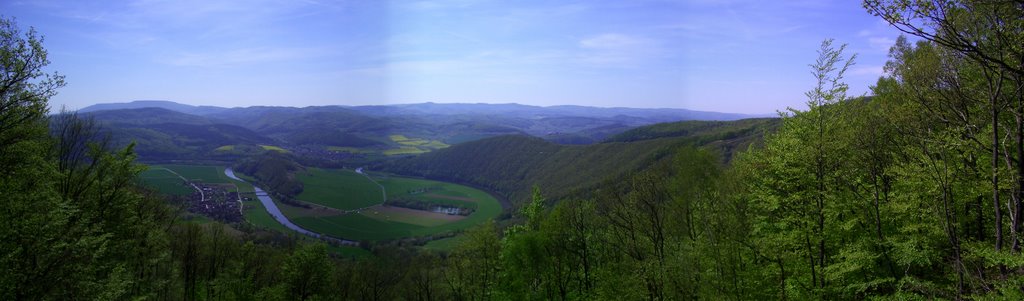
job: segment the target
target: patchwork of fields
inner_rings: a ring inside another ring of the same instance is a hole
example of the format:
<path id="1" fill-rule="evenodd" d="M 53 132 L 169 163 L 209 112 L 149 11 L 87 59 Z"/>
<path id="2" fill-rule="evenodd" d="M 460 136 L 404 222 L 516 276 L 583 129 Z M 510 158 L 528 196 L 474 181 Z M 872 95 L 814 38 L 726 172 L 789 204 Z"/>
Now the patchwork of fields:
<path id="1" fill-rule="evenodd" d="M 325 149 L 329 151 L 340 152 L 344 152 L 354 154 L 369 154 L 389 156 L 408 155 L 412 155 L 424 153 L 448 147 L 451 145 L 438 140 L 430 140 L 422 138 L 408 137 L 404 135 L 396 134 L 388 136 L 386 141 L 390 145 L 389 148 L 371 147 L 365 148 L 346 146 L 326 146 Z"/>
<path id="2" fill-rule="evenodd" d="M 501 213 L 501 207 L 497 200 L 485 192 L 465 186 L 431 180 L 407 178 L 393 175 L 375 173 L 367 176 L 352 171 L 311 168 L 298 175 L 304 186 L 304 191 L 296 197 L 299 201 L 317 205 L 310 208 L 298 207 L 276 202 L 281 211 L 294 223 L 306 229 L 336 237 L 354 240 L 384 240 L 429 235 L 464 229 L 496 217 Z M 253 187 L 247 183 L 233 180 L 224 175 L 224 167 L 187 165 L 164 165 L 151 167 L 139 176 L 145 185 L 169 194 L 186 195 L 192 192 L 175 173 L 195 182 L 233 184 L 241 196 L 253 199 L 244 203 L 244 218 L 254 225 L 286 232 L 291 232 L 275 220 L 258 201 L 254 200 Z M 413 201 L 441 208 L 448 207 L 470 208 L 472 213 L 465 215 L 448 214 L 435 211 L 390 206 L 385 200 Z"/>
<path id="3" fill-rule="evenodd" d="M 384 240 L 417 236 L 423 236 L 464 229 L 498 216 L 501 211 L 500 204 L 491 196 L 483 191 L 455 184 L 429 180 L 408 178 L 384 174 L 371 174 L 372 182 L 364 176 L 348 170 L 332 170 L 310 169 L 309 174 L 300 176 L 306 190 L 298 198 L 304 201 L 337 209 L 336 214 L 327 214 L 321 209 L 309 209 L 283 205 L 281 210 L 296 224 L 313 231 L 354 240 Z M 439 206 L 459 206 L 473 209 L 473 213 L 465 216 L 390 206 L 387 202 L 380 206 L 380 187 L 384 189 L 388 201 L 397 199 L 418 201 Z M 362 208 L 358 211 L 348 212 L 354 208 Z"/>

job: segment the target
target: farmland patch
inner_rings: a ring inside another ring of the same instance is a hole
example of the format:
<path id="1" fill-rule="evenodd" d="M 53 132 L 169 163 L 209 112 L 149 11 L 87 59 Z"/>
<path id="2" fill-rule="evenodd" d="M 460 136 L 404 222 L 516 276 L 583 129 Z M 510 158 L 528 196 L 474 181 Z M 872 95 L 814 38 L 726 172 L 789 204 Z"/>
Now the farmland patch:
<path id="1" fill-rule="evenodd" d="M 385 206 L 381 205 L 368 208 L 360 213 L 374 219 L 407 223 L 416 225 L 429 227 L 442 225 L 454 221 L 463 220 L 465 216 L 456 215 L 420 210 L 391 206 Z"/>
<path id="2" fill-rule="evenodd" d="M 333 170 L 314 168 L 310 168 L 299 174 L 298 178 L 303 184 L 303 191 L 295 198 L 302 201 L 321 205 L 341 210 L 354 210 L 383 203 L 384 199 L 382 188 L 364 176 L 349 170 Z"/>

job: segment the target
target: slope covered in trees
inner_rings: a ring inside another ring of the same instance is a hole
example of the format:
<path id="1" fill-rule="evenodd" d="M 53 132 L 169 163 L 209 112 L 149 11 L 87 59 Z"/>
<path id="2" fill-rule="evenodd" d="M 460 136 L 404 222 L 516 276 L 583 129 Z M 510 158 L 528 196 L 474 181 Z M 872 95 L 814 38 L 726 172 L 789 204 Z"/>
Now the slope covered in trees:
<path id="1" fill-rule="evenodd" d="M 232 160 L 247 155 L 258 153 L 256 145 L 275 145 L 278 141 L 242 127 L 224 123 L 206 117 L 188 114 L 161 108 L 144 108 L 95 111 L 81 114 L 85 118 L 95 120 L 104 132 L 110 135 L 114 145 L 122 147 L 135 142 L 135 152 L 146 161 L 192 160 L 212 159 L 217 160 Z M 242 152 L 240 149 L 232 152 L 216 150 L 224 145 L 244 145 L 253 146 L 254 152 Z"/>
<path id="2" fill-rule="evenodd" d="M 530 187 L 536 185 L 556 199 L 576 192 L 589 190 L 605 181 L 618 179 L 629 173 L 652 167 L 655 163 L 669 158 L 676 149 L 683 146 L 704 146 L 722 153 L 725 160 L 735 151 L 744 149 L 775 127 L 778 119 L 749 119 L 729 122 L 686 121 L 680 127 L 689 127 L 690 131 L 662 137 L 634 137 L 625 142 L 614 141 L 589 145 L 559 145 L 536 137 L 511 135 L 485 139 L 457 145 L 449 148 L 418 156 L 384 163 L 381 168 L 398 173 L 462 182 L 485 187 L 504 196 L 514 203 L 521 203 L 529 197 Z M 652 131 L 668 127 L 677 127 L 677 122 L 643 127 Z"/>
<path id="3" fill-rule="evenodd" d="M 297 173 L 305 169 L 293 160 L 289 155 L 274 151 L 266 151 L 261 154 L 244 159 L 240 161 L 234 166 L 235 170 L 254 177 L 262 187 L 266 187 L 267 191 L 274 193 L 280 199 L 290 199 L 299 194 L 303 191 L 302 183 L 297 178 Z"/>

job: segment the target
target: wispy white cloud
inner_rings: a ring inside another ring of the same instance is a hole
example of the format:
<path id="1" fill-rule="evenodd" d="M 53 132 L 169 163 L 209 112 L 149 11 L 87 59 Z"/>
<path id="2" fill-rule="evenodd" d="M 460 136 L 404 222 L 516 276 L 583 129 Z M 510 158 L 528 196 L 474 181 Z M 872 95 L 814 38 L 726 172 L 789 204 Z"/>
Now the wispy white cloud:
<path id="1" fill-rule="evenodd" d="M 872 65 L 868 66 L 856 66 L 849 72 L 853 75 L 864 76 L 872 76 L 876 77 L 881 76 L 885 74 L 884 70 L 884 66 L 880 65 Z"/>
<path id="2" fill-rule="evenodd" d="M 871 37 L 867 39 L 871 48 L 877 51 L 887 51 L 893 45 L 894 45 L 896 41 L 894 39 L 886 37 Z"/>
<path id="3" fill-rule="evenodd" d="M 579 47 L 584 51 L 578 52 L 578 57 L 581 62 L 599 66 L 631 66 L 641 62 L 659 57 L 663 52 L 660 44 L 654 40 L 634 35 L 630 35 L 618 33 L 605 33 L 587 37 L 579 41 Z"/>
<path id="4" fill-rule="evenodd" d="M 311 59 L 331 53 L 322 49 L 300 48 L 244 48 L 225 51 L 187 52 L 178 54 L 162 61 L 166 64 L 177 66 L 206 67 L 216 67 L 233 66 L 249 64 Z"/>
<path id="5" fill-rule="evenodd" d="M 465 8 L 479 4 L 484 1 L 478 0 L 423 0 L 419 1 L 413 1 L 399 2 L 397 6 L 404 8 L 418 10 L 437 10 L 459 8 Z"/>
<path id="6" fill-rule="evenodd" d="M 615 33 L 606 33 L 582 39 L 579 43 L 581 47 L 590 49 L 611 50 L 628 50 L 648 44 L 648 41 L 627 35 Z"/>
<path id="7" fill-rule="evenodd" d="M 200 75 L 223 77 L 225 82 L 204 92 L 199 89 L 167 89 L 167 94 L 235 93 L 253 97 L 252 83 L 278 81 L 285 77 L 303 78 L 289 83 L 293 89 L 335 95 L 340 90 L 374 86 L 418 87 L 434 100 L 468 95 L 462 92 L 471 89 L 494 94 L 540 97 L 555 89 L 568 99 L 602 98 L 611 102 L 619 92 L 631 99 L 637 98 L 631 90 L 651 90 L 679 91 L 681 86 L 708 92 L 691 97 L 695 103 L 729 89 L 729 81 L 766 81 L 764 90 L 799 86 L 819 41 L 831 37 L 851 45 L 850 52 L 860 52 L 863 64 L 850 71 L 851 75 L 876 76 L 895 34 L 866 14 L 858 4 L 847 1 L 796 0 L 778 1 L 748 0 L 514 1 L 484 0 L 333 1 L 329 0 L 142 0 L 108 1 L 36 0 L 20 3 L 0 1 L 0 10 L 36 19 L 59 32 L 50 40 L 66 46 L 52 51 L 88 59 L 66 65 L 91 78 L 120 78 L 120 86 L 145 86 L 155 78 Z M 678 102 L 678 94 L 652 95 L 656 99 Z M 357 82 L 342 89 L 335 83 L 345 81 Z M 510 86 L 489 86 L 483 83 L 517 83 Z M 199 67 L 217 68 L 211 72 L 196 72 Z M 731 96 L 737 103 L 750 97 Z M 89 96 L 79 92 L 69 99 Z M 256 68 L 266 68 L 267 72 L 250 72 Z M 799 100 L 801 88 L 792 93 Z M 321 88 L 310 83 L 326 83 Z"/>

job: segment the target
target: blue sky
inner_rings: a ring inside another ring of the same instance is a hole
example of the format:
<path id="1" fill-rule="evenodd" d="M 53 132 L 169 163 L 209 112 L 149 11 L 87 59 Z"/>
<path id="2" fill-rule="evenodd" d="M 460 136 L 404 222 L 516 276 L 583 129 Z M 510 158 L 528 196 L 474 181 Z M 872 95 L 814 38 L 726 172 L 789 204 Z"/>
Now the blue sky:
<path id="1" fill-rule="evenodd" d="M 0 4 L 0 14 L 15 18 L 22 27 L 32 26 L 45 36 L 52 69 L 67 76 L 68 85 L 50 103 L 75 109 L 96 103 L 160 99 L 184 103 L 226 106 L 274 105 L 283 106 L 387 104 L 426 102 L 470 102 L 675 108 L 746 113 L 770 113 L 790 107 L 801 108 L 813 83 L 808 64 L 814 61 L 819 44 L 828 37 L 849 45 L 848 54 L 858 53 L 857 65 L 846 75 L 853 94 L 864 94 L 881 74 L 888 50 L 899 33 L 863 10 L 858 1 L 662 0 L 598 1 L 539 1 L 431 0 L 425 1 L 213 0 L 41 1 L 5 1 Z"/>

